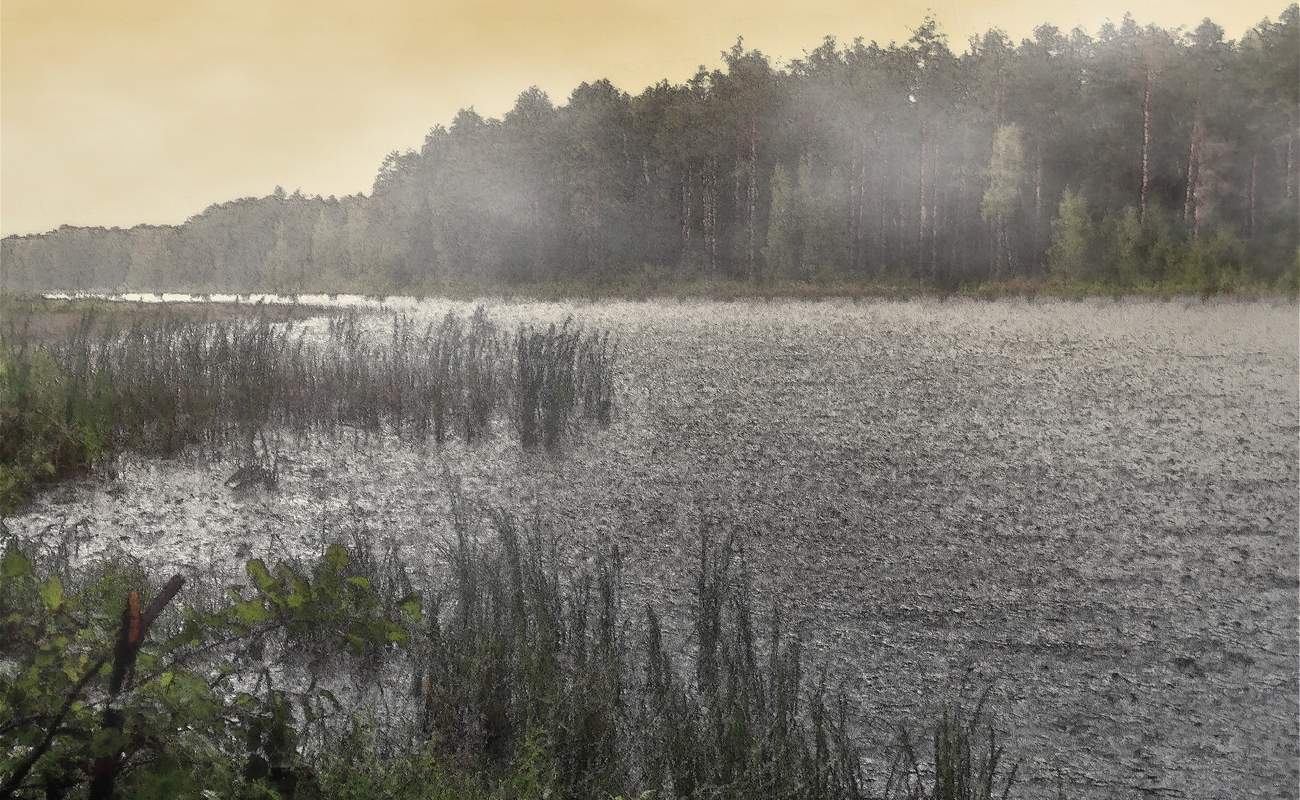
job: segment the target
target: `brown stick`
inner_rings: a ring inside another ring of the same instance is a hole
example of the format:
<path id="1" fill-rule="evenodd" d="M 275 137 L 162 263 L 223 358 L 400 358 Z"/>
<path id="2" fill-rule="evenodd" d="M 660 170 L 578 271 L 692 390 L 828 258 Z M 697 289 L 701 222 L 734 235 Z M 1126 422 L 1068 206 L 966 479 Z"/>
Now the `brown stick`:
<path id="1" fill-rule="evenodd" d="M 123 622 L 115 652 L 113 669 L 109 689 L 109 699 L 103 715 L 103 729 L 120 731 L 125 723 L 122 713 L 115 705 L 115 700 L 123 688 L 135 662 L 140 647 L 150 627 L 165 607 L 183 586 L 184 578 L 175 574 L 157 596 L 141 612 L 139 592 L 129 591 L 127 605 L 123 615 Z M 122 766 L 122 752 L 120 749 L 95 760 L 91 770 L 92 780 L 88 796 L 90 800 L 110 800 L 113 796 L 116 778 Z"/>

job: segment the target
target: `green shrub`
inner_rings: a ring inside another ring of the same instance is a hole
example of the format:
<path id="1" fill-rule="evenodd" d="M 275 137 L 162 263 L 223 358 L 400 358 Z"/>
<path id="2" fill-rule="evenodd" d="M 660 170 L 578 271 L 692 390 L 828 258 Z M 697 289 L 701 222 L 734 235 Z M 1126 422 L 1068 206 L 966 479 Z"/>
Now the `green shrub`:
<path id="1" fill-rule="evenodd" d="M 110 667 L 115 666 L 129 590 L 148 601 L 160 591 L 130 558 L 114 557 L 73 569 L 63 548 L 36 549 L 11 539 L 0 562 L 0 721 L 0 782 L 10 781 L 20 796 L 63 796 L 89 784 L 99 760 L 115 765 L 120 797 L 355 798 L 543 798 L 638 797 L 852 799 L 869 797 L 986 800 L 1007 792 L 1014 775 L 980 704 L 969 718 L 959 710 L 945 715 L 935 734 L 934 762 L 921 758 L 905 737 L 891 776 L 868 776 L 854 736 L 848 699 L 828 693 L 824 673 L 805 669 L 801 638 L 785 629 L 778 608 L 761 621 L 744 563 L 729 542 L 702 538 L 692 608 L 692 647 L 668 642 L 655 610 L 625 608 L 619 550 L 609 545 L 595 548 L 585 570 L 569 575 L 543 531 L 490 512 L 483 530 L 461 511 L 453 518 L 457 541 L 424 573 L 414 575 L 391 553 L 379 558 L 368 533 L 357 532 L 351 549 L 335 543 L 310 562 L 246 563 L 247 582 L 218 594 L 187 586 L 149 629 L 120 694 L 110 698 Z M 354 687 L 364 680 L 382 688 L 382 706 L 359 704 L 349 711 L 327 686 Z M 410 694 L 392 693 L 393 679 L 406 675 Z M 120 714 L 115 727 L 101 710 L 108 704 Z"/>
<path id="2" fill-rule="evenodd" d="M 1244 271 L 1246 260 L 1246 248 L 1241 239 L 1228 229 L 1220 227 L 1214 230 L 1212 234 L 1198 238 L 1192 244 L 1187 261 L 1186 274 L 1188 282 L 1199 289 L 1204 294 L 1210 295 L 1231 291 L 1244 283 Z"/>
<path id="3" fill-rule="evenodd" d="M 1081 194 L 1067 189 L 1062 196 L 1056 218 L 1052 223 L 1052 238 L 1048 253 L 1048 265 L 1053 274 L 1065 280 L 1079 280 L 1088 276 L 1093 261 L 1093 232 L 1087 201 Z"/>
<path id="4" fill-rule="evenodd" d="M 408 626 L 419 619 L 420 599 L 413 595 L 401 602 L 399 615 L 384 615 L 380 598 L 367 580 L 349 575 L 347 550 L 331 547 L 306 576 L 285 563 L 269 570 L 257 560 L 248 562 L 249 586 L 231 589 L 224 603 L 180 605 L 159 617 L 158 635 L 150 636 L 150 608 L 140 609 L 157 591 L 135 563 L 119 558 L 104 560 L 74 573 L 66 560 L 9 540 L 0 559 L 0 664 L 0 795 L 58 797 L 111 771 L 121 795 L 136 798 L 201 797 L 206 790 L 225 796 L 293 797 L 312 780 L 301 738 L 311 724 L 330 715 L 339 705 L 330 693 L 313 684 L 303 691 L 274 687 L 268 665 L 259 660 L 269 647 L 307 637 L 334 653 L 358 653 L 408 641 Z M 129 657 L 123 649 L 129 633 L 136 644 Z M 169 586 L 174 594 L 183 581 L 175 577 Z"/>

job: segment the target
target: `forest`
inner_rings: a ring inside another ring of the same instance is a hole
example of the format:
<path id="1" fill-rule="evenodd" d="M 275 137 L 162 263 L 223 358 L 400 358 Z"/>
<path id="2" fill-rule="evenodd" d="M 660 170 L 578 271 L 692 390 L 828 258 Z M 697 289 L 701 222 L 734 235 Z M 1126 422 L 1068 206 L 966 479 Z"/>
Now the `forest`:
<path id="1" fill-rule="evenodd" d="M 783 66 L 738 39 L 715 69 L 702 68 L 684 84 L 661 81 L 633 96 L 602 79 L 579 85 L 561 106 L 536 87 L 525 90 L 502 119 L 485 118 L 469 107 L 429 132 L 419 150 L 393 151 L 382 161 L 369 194 L 322 197 L 283 191 L 215 204 L 178 226 L 141 225 L 130 229 L 71 227 L 4 239 L 0 289 L 422 293 L 463 285 L 489 287 L 548 284 L 614 286 L 652 274 L 666 281 L 894 283 L 941 290 L 1004 281 L 1203 291 L 1246 286 L 1293 287 L 1300 272 L 1297 229 L 1300 8 L 1293 4 L 1232 41 L 1208 18 L 1192 30 L 1142 26 L 1131 15 L 1091 33 L 1042 25 L 1019 43 L 995 29 L 956 49 L 933 18 L 926 18 L 903 43 L 827 40 Z"/>

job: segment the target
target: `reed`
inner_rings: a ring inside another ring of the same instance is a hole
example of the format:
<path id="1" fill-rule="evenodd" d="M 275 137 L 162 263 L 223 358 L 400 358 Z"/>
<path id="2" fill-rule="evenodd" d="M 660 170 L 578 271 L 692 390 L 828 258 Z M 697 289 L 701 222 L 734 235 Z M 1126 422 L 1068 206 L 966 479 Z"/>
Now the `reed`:
<path id="1" fill-rule="evenodd" d="M 971 713 L 952 705 L 933 730 L 933 759 L 904 734 L 888 772 L 866 768 L 852 698 L 828 689 L 825 670 L 807 664 L 800 636 L 787 629 L 777 606 L 763 615 L 744 560 L 729 540 L 703 536 L 684 636 L 669 629 L 651 605 L 631 602 L 624 586 L 622 554 L 608 542 L 577 554 L 586 567 L 572 571 L 549 532 L 490 509 L 472 513 L 457 499 L 450 519 L 454 539 L 416 562 L 385 543 L 384 532 L 356 519 L 313 559 L 249 560 L 244 584 L 232 585 L 228 575 L 192 576 L 158 627 L 159 642 L 141 652 L 141 670 L 121 698 L 135 752 L 120 771 L 124 797 L 200 797 L 214 780 L 222 796 L 451 798 L 790 798 L 794 800 L 989 800 L 1009 797 L 1016 773 L 988 718 L 984 696 Z M 0 659 L 19 667 L 0 674 L 0 692 L 17 717 L 0 728 L 0 773 L 52 724 L 76 733 L 54 741 L 32 777 L 29 794 L 61 797 L 88 779 L 82 769 L 101 719 L 91 709 L 59 722 L 58 709 L 69 692 L 92 703 L 103 698 L 102 679 L 72 686 L 89 661 L 110 650 L 129 591 L 150 596 L 159 584 L 124 553 L 74 565 L 75 544 L 46 536 L 43 547 L 6 535 L 0 522 L 0 603 L 14 612 L 0 621 Z M 73 542 L 87 533 L 75 528 L 64 532 Z"/>
<path id="2" fill-rule="evenodd" d="M 614 348 L 607 333 L 584 333 L 570 321 L 542 330 L 523 325 L 511 335 L 480 307 L 467 317 L 452 314 L 421 329 L 410 319 L 394 315 L 385 330 L 377 330 L 371 319 L 352 314 L 329 318 L 323 334 L 275 320 L 256 306 L 248 316 L 203 320 L 192 316 L 152 315 L 118 330 L 115 317 L 102 322 L 90 310 L 60 340 L 38 340 L 12 328 L 0 334 L 0 507 L 13 508 L 37 486 L 85 470 L 121 449 L 168 456 L 193 446 L 249 453 L 256 438 L 276 434 L 391 434 L 404 439 L 442 442 L 457 436 L 470 443 L 501 429 L 517 432 L 524 447 L 555 450 L 585 421 L 607 426 L 614 410 Z M 500 426 L 493 424 L 507 408 L 517 424 Z"/>

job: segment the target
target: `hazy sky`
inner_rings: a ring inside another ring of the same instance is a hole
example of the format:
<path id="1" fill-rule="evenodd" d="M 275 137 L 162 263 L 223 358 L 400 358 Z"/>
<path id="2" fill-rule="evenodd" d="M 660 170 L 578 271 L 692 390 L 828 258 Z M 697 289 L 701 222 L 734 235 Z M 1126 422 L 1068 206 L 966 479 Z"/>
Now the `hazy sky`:
<path id="1" fill-rule="evenodd" d="M 489 117 L 504 113 L 520 90 L 536 83 L 561 104 L 577 83 L 606 76 L 633 94 L 661 77 L 681 82 L 703 62 L 712 68 L 737 35 L 781 63 L 818 44 L 826 33 L 842 39 L 902 40 L 930 8 L 959 51 L 972 33 L 998 25 L 1018 39 L 1045 20 L 1067 30 L 1080 23 L 1090 30 L 1131 8 L 1139 22 L 1192 26 L 1209 15 L 1234 39 L 1265 16 L 1278 16 L 1283 0 L 1144 0 L 986 0 L 982 2 L 823 0 L 782 3 L 763 0 L 565 0 L 549 3 L 368 0 L 295 2 L 268 0 L 161 0 L 153 1 L 1 0 L 0 5 L 0 233 L 29 233 L 59 226 L 179 222 L 215 201 L 268 193 L 276 184 L 314 194 L 366 192 L 385 152 L 419 146 L 427 129 L 470 104 Z"/>

